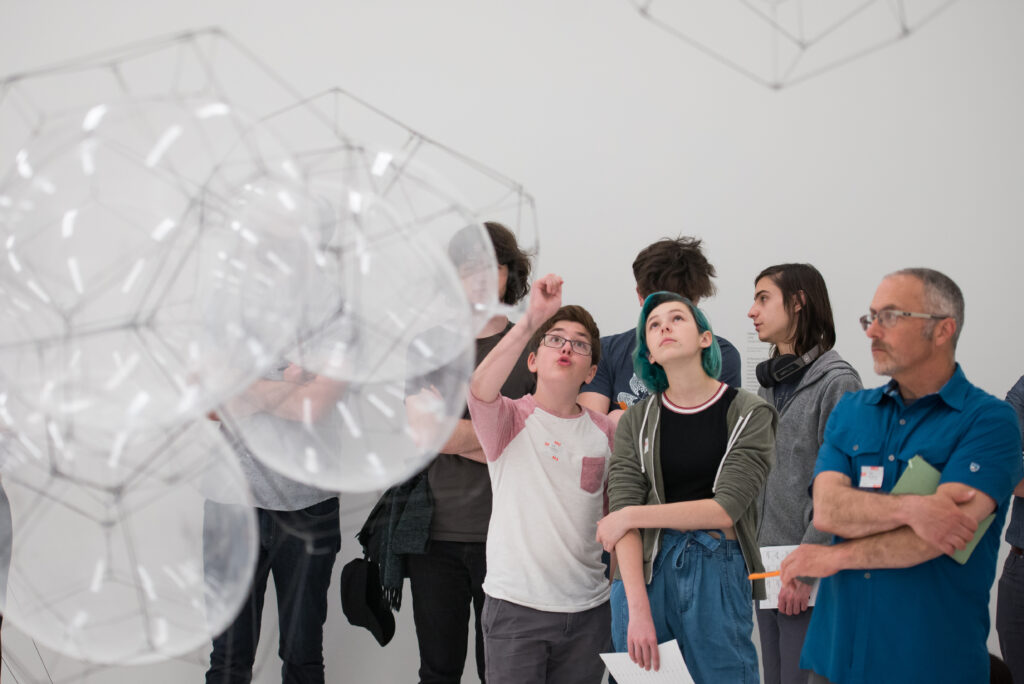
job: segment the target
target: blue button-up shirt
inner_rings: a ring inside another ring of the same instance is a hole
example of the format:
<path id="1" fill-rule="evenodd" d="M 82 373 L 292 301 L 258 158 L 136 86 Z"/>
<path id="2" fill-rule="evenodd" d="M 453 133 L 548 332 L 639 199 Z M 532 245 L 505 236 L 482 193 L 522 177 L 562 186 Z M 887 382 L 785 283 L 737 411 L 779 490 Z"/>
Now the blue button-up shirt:
<path id="1" fill-rule="evenodd" d="M 822 581 L 799 665 L 840 684 L 865 683 L 959 682 L 970 683 L 988 681 L 989 595 L 995 572 L 1000 534 L 1013 487 L 1022 479 L 1021 438 L 1015 414 L 1008 404 L 969 384 L 958 364 L 953 375 L 940 391 L 905 405 L 894 380 L 884 387 L 845 395 L 830 416 L 814 474 L 832 470 L 849 476 L 853 486 L 873 486 L 881 474 L 881 485 L 873 491 L 889 492 L 914 456 L 919 455 L 942 472 L 940 482 L 960 482 L 992 497 L 998 504 L 996 517 L 964 566 L 945 555 L 906 569 L 846 570 Z"/>

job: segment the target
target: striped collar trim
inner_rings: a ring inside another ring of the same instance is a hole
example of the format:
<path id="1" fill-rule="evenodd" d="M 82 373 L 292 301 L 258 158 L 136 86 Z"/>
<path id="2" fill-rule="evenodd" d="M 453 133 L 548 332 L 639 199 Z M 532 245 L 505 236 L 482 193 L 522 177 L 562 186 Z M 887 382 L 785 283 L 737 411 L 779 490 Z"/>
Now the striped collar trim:
<path id="1" fill-rule="evenodd" d="M 664 407 L 677 414 L 693 414 L 698 413 L 708 408 L 720 399 L 724 394 L 728 386 L 724 383 L 720 383 L 718 390 L 707 400 L 699 405 L 691 407 L 682 407 L 675 404 L 668 399 L 665 393 L 661 393 L 662 404 Z"/>

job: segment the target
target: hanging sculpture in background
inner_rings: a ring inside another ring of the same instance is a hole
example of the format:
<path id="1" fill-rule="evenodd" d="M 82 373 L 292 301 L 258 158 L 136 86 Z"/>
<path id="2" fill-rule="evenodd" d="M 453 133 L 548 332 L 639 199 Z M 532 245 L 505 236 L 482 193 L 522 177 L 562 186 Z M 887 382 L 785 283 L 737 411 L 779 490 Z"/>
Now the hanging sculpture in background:
<path id="1" fill-rule="evenodd" d="M 642 16 L 687 44 L 728 67 L 769 88 L 780 89 L 805 81 L 906 38 L 946 10 L 955 0 L 630 0 Z"/>
<path id="2" fill-rule="evenodd" d="M 294 480 L 335 491 L 381 491 L 421 469 L 444 443 L 463 411 L 477 329 L 505 308 L 497 301 L 497 267 L 483 220 L 500 220 L 516 233 L 521 247 L 537 251 L 533 201 L 519 185 L 405 126 L 339 89 L 306 99 L 222 32 L 210 30 L 128 47 L 0 81 L 0 474 L 12 511 L 11 529 L 0 529 L 0 565 L 9 566 L 2 610 L 10 623 L 43 646 L 38 662 L 18 665 L 23 681 L 103 681 L 105 669 L 76 661 L 124 665 L 184 658 L 186 663 L 233 619 L 249 587 L 257 540 L 250 493 L 236 449 Z M 204 500 L 241 504 L 210 519 Z"/>

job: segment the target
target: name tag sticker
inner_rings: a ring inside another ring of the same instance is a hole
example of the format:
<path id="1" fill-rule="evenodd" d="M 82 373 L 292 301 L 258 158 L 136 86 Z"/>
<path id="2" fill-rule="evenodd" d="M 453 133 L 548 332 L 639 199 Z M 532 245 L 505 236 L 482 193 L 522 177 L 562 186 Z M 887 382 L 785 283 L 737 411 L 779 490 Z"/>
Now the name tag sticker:
<path id="1" fill-rule="evenodd" d="M 881 488 L 883 482 L 884 470 L 883 466 L 861 466 L 859 488 Z"/>

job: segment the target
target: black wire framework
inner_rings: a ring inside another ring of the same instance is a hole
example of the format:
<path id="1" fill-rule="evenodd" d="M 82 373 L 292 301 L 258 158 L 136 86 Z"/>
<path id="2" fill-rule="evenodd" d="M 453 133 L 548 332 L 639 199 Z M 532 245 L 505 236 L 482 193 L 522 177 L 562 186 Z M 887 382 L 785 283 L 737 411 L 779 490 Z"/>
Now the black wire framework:
<path id="1" fill-rule="evenodd" d="M 180 168 L 149 170 L 187 201 L 174 219 L 179 224 L 191 218 L 201 225 L 229 213 L 230 191 L 247 168 L 260 172 L 287 163 L 306 180 L 334 176 L 355 179 L 380 200 L 398 207 L 401 218 L 378 236 L 381 240 L 409 241 L 415 235 L 433 230 L 432 239 L 441 248 L 455 231 L 482 220 L 500 220 L 515 233 L 521 247 L 535 254 L 539 248 L 534 200 L 518 182 L 416 130 L 338 87 L 306 98 L 254 54 L 217 27 L 139 42 L 0 79 L 0 194 L 20 177 L 18 152 L 58 121 L 108 99 L 139 107 L 135 124 L 159 138 L 156 123 L 148 119 L 142 105 L 165 102 L 201 101 L 226 103 L 249 117 L 232 119 L 241 144 L 232 150 L 233 158 L 213 165 L 210 176 L 225 175 L 221 182 L 192 178 Z M 40 270 L 36 290 L 19 294 L 0 293 L 0 320 L 11 321 L 21 337 L 0 334 L 0 354 L 26 349 L 40 364 L 53 362 L 48 354 L 67 340 L 67 329 L 82 340 L 116 334 L 130 339 L 139 359 L 116 358 L 117 368 L 133 364 L 149 367 L 169 385 L 181 380 L 170 369 L 185 365 L 184 350 L 170 341 L 166 312 L 189 307 L 189 300 L 174 296 L 170 283 L 196 276 L 186 259 L 197 247 L 198 233 L 194 231 L 176 252 L 123 254 L 90 285 L 89 296 L 72 296 L 67 307 L 44 283 L 57 274 Z M 42 457 L 31 476 L 7 479 L 36 497 L 15 537 L 41 529 L 41 512 L 57 510 L 106 530 L 107 547 L 120 543 L 134 568 L 140 565 L 138 545 L 126 521 L 161 502 L 173 486 L 197 482 L 205 473 L 202 462 L 185 462 L 169 474 L 160 469 L 167 464 L 166 447 L 187 429 L 174 423 L 155 432 L 155 445 L 121 456 L 132 444 L 111 445 L 81 422 L 46 413 L 42 424 L 56 426 L 28 440 Z M 5 675 L 16 682 L 99 682 L 121 668 L 81 661 L 50 650 L 16 631 L 9 620 L 3 655 Z M 143 258 L 157 258 L 156 276 L 143 283 L 131 316 L 95 316 L 85 325 L 72 325 L 95 298 L 120 288 L 132 275 L 131 265 Z M 126 458 L 118 482 L 109 483 L 65 461 L 63 441 L 82 440 L 110 460 Z M 31 402 L 12 380 L 14 369 L 0 365 L 0 387 L 5 387 L 0 413 L 13 412 L 15 424 Z M 342 497 L 342 528 L 355 532 L 379 492 Z M 380 347 L 374 362 L 359 369 L 363 380 L 382 374 L 414 338 L 411 334 Z M 23 323 L 25 299 L 47 303 L 65 332 L 43 331 Z M 271 156 L 245 133 L 251 121 L 277 135 L 288 158 Z M 298 332 L 283 348 L 267 350 L 267 358 L 291 352 L 301 356 L 322 331 L 315 326 Z M 400 426 L 405 377 L 399 376 L 376 394 L 379 403 L 389 402 Z M 147 578 L 136 571 L 110 579 L 133 591 L 144 613 Z M 410 310 L 402 324 L 419 331 L 431 325 L 430 308 Z M 29 583 L 23 589 L 51 613 L 60 599 Z M 95 190 L 94 203 L 114 219 L 129 222 L 133 219 Z M 353 321 L 364 333 L 385 335 L 387 322 L 356 316 Z M 205 649 L 168 660 L 190 668 L 205 667 Z M 256 670 L 266 668 L 276 636 L 270 629 L 257 656 Z M 111 141 L 111 149 L 141 169 L 137 155 Z M 26 443 L 10 445 L 27 462 L 35 462 Z M 384 143 L 391 152 L 380 173 L 382 151 L 366 142 Z M 148 482 L 147 499 L 131 495 L 140 480 Z M 50 487 L 76 490 L 75 496 L 53 497 Z M 423 259 L 443 259 L 444 249 L 423 253 Z M 10 215 L 0 199 L 0 230 Z M 71 369 L 77 361 L 64 354 L 59 363 Z M 345 244 L 335 244 L 322 250 L 345 253 Z M 461 416 L 461 398 L 449 410 Z M 493 314 L 480 303 L 475 315 Z M 353 294 L 366 284 L 355 278 Z M 333 320 L 317 321 L 325 329 Z"/>
<path id="2" fill-rule="evenodd" d="M 907 8 L 910 0 L 849 0 L 826 19 L 813 26 L 808 24 L 805 6 L 823 5 L 812 0 L 789 0 L 785 3 L 750 0 L 721 0 L 711 3 L 700 0 L 629 0 L 641 16 L 672 36 L 720 64 L 769 89 L 781 90 L 825 74 L 905 39 L 946 11 L 958 0 L 930 0 L 928 10 L 911 16 Z M 746 29 L 764 40 L 749 42 L 761 45 L 769 43 L 767 52 L 759 52 L 749 45 L 739 48 L 723 45 L 722 35 Z M 845 38 L 849 44 L 838 54 L 818 59 L 819 52 L 840 38 Z M 745 11 L 746 15 L 742 27 L 733 15 L 727 22 L 718 14 L 722 8 Z M 853 26 L 859 20 L 866 20 L 869 12 L 876 12 L 870 19 L 875 22 L 870 30 Z"/>

